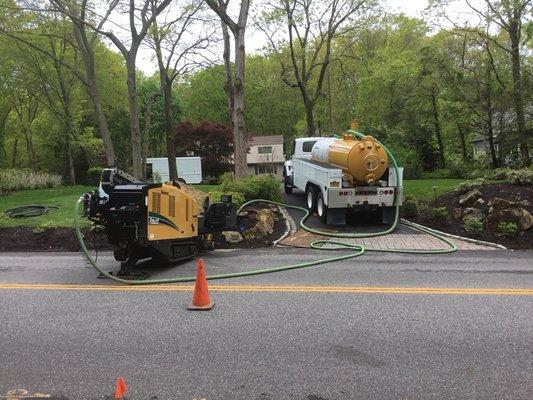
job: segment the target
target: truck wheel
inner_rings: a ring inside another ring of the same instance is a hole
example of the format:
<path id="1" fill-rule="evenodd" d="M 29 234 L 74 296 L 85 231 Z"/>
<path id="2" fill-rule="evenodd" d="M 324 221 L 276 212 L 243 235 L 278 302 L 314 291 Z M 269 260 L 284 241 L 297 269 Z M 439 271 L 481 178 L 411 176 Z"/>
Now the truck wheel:
<path id="1" fill-rule="evenodd" d="M 309 186 L 306 190 L 307 205 L 307 209 L 312 213 L 316 210 L 316 197 L 317 199 L 315 187 L 311 186 Z"/>
<path id="2" fill-rule="evenodd" d="M 328 208 L 326 204 L 325 206 L 323 195 L 321 191 L 318 194 L 316 203 L 317 213 L 319 217 L 320 221 L 326 223 L 327 221 L 327 216 Z"/>
<path id="3" fill-rule="evenodd" d="M 286 176 L 284 179 L 284 190 L 286 194 L 292 194 L 293 190 L 293 187 L 289 185 L 288 178 L 290 178 Z"/>

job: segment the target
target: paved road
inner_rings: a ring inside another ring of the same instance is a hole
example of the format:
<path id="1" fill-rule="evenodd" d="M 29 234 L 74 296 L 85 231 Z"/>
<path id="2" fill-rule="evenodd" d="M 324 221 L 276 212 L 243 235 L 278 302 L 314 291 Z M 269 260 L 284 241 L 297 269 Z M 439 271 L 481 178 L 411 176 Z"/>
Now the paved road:
<path id="1" fill-rule="evenodd" d="M 210 283 L 215 307 L 211 312 L 197 313 L 184 311 L 191 297 L 190 286 L 136 288 L 117 286 L 107 280 L 98 280 L 77 254 L 4 254 L 0 256 L 0 397 L 17 388 L 75 399 L 100 399 L 113 394 L 114 379 L 125 376 L 130 399 L 354 399 L 533 399 L 533 265 L 531 252 L 490 251 L 484 252 L 467 251 L 445 256 L 408 256 L 375 253 L 338 263 L 278 273 Z M 208 273 L 228 272 L 322 257 L 323 253 L 300 249 L 266 249 L 216 252 L 205 255 Z M 173 268 L 155 268 L 146 262 L 142 267 L 158 276 L 190 275 L 195 270 L 193 261 Z M 100 262 L 110 268 L 118 267 L 109 254 L 99 255 Z"/>

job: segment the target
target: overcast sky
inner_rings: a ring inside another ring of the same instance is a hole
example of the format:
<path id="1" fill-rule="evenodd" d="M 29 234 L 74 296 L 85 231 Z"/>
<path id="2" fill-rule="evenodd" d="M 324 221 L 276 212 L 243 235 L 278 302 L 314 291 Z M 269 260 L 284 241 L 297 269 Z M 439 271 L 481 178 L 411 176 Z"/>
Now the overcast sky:
<path id="1" fill-rule="evenodd" d="M 422 12 L 427 6 L 427 0 L 386 0 L 386 4 L 388 5 L 388 12 L 393 13 L 403 13 L 409 16 L 423 18 Z M 138 68 L 145 72 L 147 75 L 151 75 L 157 70 L 157 65 L 151 50 L 146 48 L 141 48 L 139 52 L 137 62 Z M 260 38 L 262 36 L 250 28 L 247 31 L 247 36 L 246 43 L 247 53 L 252 53 L 258 50 L 265 45 L 265 40 Z M 459 13 L 464 15 L 466 11 L 465 6 L 460 2 L 453 7 Z M 237 4 L 240 2 L 233 0 L 230 4 Z"/>

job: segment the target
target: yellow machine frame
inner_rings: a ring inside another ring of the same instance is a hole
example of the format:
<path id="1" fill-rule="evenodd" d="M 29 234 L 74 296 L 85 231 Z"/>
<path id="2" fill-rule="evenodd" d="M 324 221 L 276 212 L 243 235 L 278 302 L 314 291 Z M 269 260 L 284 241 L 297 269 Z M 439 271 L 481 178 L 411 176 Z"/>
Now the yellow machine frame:
<path id="1" fill-rule="evenodd" d="M 164 184 L 160 187 L 149 189 L 146 200 L 148 213 L 147 218 L 147 240 L 152 241 L 174 239 L 186 239 L 193 238 L 198 236 L 198 220 L 199 208 L 194 198 L 187 194 L 177 187 L 169 184 Z"/>

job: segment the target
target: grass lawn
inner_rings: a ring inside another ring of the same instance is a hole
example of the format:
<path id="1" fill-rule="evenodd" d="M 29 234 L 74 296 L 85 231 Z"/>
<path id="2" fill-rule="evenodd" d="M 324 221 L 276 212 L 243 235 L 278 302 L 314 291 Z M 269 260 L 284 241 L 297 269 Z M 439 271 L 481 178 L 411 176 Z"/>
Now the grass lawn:
<path id="1" fill-rule="evenodd" d="M 74 219 L 73 220 L 74 205 L 77 199 L 84 193 L 94 190 L 97 187 L 89 186 L 65 186 L 57 188 L 28 190 L 13 193 L 6 196 L 0 196 L 0 227 L 14 227 L 18 226 L 41 227 L 73 227 Z M 24 205 L 31 205 L 34 204 L 53 206 L 58 206 L 60 210 L 50 209 L 49 213 L 38 217 L 20 218 L 12 219 L 5 216 L 3 212 L 8 209 Z M 218 187 L 215 185 L 193 185 L 198 189 L 205 192 L 214 191 Z M 82 219 L 83 225 L 90 225 L 86 219 Z"/>
<path id="2" fill-rule="evenodd" d="M 195 188 L 206 193 L 212 192 L 217 190 L 218 186 L 219 185 L 211 185 L 197 184 L 193 184 L 195 185 L 191 185 Z"/>
<path id="3" fill-rule="evenodd" d="M 466 179 L 419 179 L 417 180 L 404 180 L 404 195 L 414 195 L 419 199 L 432 200 L 434 196 L 433 186 L 436 186 L 437 197 L 453 190 L 457 185 Z"/>
<path id="4" fill-rule="evenodd" d="M 65 186 L 56 188 L 28 190 L 17 192 L 4 196 L 0 196 L 0 227 L 29 226 L 33 227 L 37 226 L 48 227 L 73 227 L 73 213 L 75 201 L 84 193 L 93 190 L 95 187 L 83 186 Z M 34 204 L 53 206 L 58 206 L 60 210 L 51 209 L 47 214 L 35 217 L 10 219 L 6 217 L 3 213 L 7 209 L 24 205 L 31 205 Z"/>

